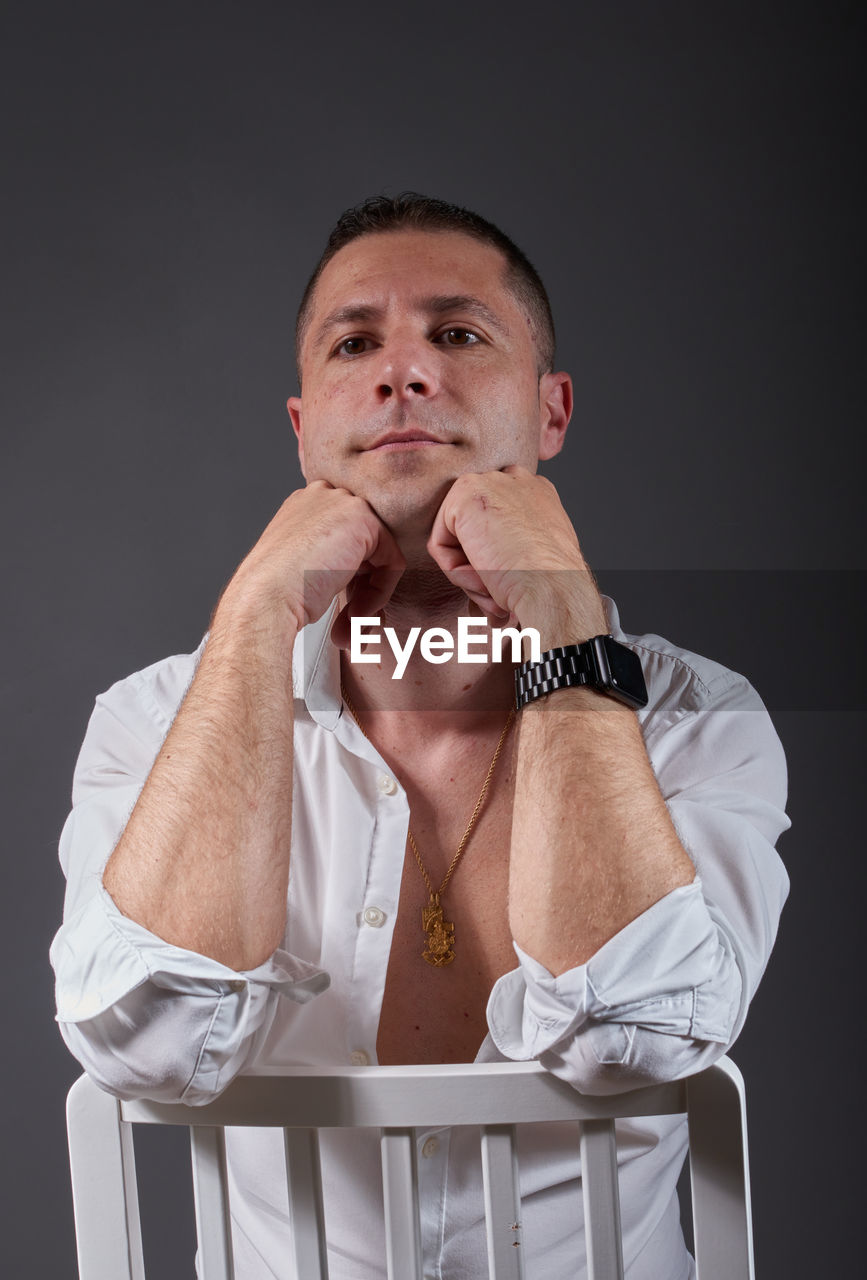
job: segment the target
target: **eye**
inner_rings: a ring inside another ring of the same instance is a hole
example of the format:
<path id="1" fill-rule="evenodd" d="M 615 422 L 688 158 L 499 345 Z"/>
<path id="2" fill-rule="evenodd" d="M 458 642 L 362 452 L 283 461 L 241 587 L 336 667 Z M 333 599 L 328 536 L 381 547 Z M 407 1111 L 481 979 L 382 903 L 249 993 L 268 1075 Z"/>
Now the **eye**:
<path id="1" fill-rule="evenodd" d="M 443 331 L 439 336 L 439 340 L 447 345 L 456 346 L 464 346 L 475 345 L 481 341 L 477 334 L 465 328 L 456 326 Z"/>
<path id="2" fill-rule="evenodd" d="M 340 342 L 335 350 L 335 354 L 340 355 L 353 356 L 361 354 L 366 348 L 367 339 L 360 337 L 347 337 Z"/>

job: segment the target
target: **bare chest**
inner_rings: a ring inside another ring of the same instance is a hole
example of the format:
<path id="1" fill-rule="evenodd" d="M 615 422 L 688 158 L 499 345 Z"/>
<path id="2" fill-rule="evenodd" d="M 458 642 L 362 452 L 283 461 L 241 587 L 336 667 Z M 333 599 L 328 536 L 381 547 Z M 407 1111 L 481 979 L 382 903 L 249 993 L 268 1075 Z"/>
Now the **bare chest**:
<path id="1" fill-rule="evenodd" d="M 441 887 L 472 812 L 480 780 L 474 777 L 457 786 L 450 785 L 456 774 L 446 773 L 421 788 L 408 788 L 412 811 L 410 826 L 428 882 L 409 843 L 404 862 L 397 920 L 391 949 L 377 1043 L 378 1060 L 382 1063 L 473 1061 L 487 1032 L 485 1010 L 492 986 L 501 975 L 517 966 L 508 924 L 508 886 L 512 804 L 511 758 L 497 779 L 444 889 Z M 439 892 L 440 917 L 429 918 L 432 889 Z"/>

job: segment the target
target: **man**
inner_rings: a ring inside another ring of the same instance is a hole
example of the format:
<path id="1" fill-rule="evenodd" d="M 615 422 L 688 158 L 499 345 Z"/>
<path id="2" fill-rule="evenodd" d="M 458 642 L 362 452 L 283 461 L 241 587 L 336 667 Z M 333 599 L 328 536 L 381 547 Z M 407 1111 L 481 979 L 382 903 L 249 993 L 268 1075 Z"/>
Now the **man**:
<path id="1" fill-rule="evenodd" d="M 738 1032 L 768 956 L 788 883 L 772 845 L 786 825 L 783 754 L 761 704 L 743 679 L 654 637 L 624 638 L 613 604 L 600 596 L 554 487 L 534 472 L 561 449 L 573 402 L 569 376 L 553 371 L 553 330 L 544 289 L 526 258 L 491 223 L 441 202 L 411 195 L 370 201 L 342 216 L 302 302 L 297 336 L 301 395 L 288 400 L 307 486 L 288 498 L 226 587 L 201 650 L 135 675 L 99 699 L 81 757 L 61 855 L 70 880 L 65 922 L 54 944 L 60 1026 L 71 1048 L 99 1082 L 118 1094 L 207 1102 L 239 1071 L 270 1073 L 289 1063 L 466 1061 L 533 1058 L 589 1093 L 691 1074 L 722 1054 Z M 674 1190 L 685 1146 L 682 1123 L 663 1119 L 622 1126 L 625 1257 L 632 1280 L 689 1277 Z M 621 687 L 529 672 L 518 715 L 510 663 L 435 663 L 409 640 L 415 627 L 454 634 L 467 614 L 538 631 L 542 651 L 574 645 L 579 669 L 594 637 L 608 636 Z M 421 1178 L 428 1192 L 423 1238 L 426 1273 L 451 1279 L 484 1273 L 479 1180 L 460 1133 L 423 1136 Z M 525 1247 L 547 1280 L 577 1274 L 574 1136 L 550 1130 L 524 1139 Z M 384 1273 L 376 1216 L 376 1149 L 360 1138 L 332 1137 L 323 1149 L 331 1273 L 355 1280 Z M 230 1140 L 239 1276 L 285 1276 L 285 1218 L 279 1194 L 280 1143 L 252 1132 Z M 370 643 L 351 662 L 352 618 L 383 619 L 406 660 Z"/>

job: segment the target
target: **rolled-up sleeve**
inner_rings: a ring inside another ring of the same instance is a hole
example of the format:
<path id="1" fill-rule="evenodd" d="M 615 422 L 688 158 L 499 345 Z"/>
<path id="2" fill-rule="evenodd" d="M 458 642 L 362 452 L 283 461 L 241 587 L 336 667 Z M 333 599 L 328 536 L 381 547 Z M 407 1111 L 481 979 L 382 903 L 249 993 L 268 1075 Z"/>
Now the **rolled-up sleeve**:
<path id="1" fill-rule="evenodd" d="M 586 963 L 556 976 L 515 945 L 520 966 L 497 981 L 488 1004 L 489 1033 L 500 1053 L 513 1060 L 537 1059 L 548 1069 L 587 1093 L 615 1092 L 655 1081 L 679 1078 L 704 1068 L 728 1049 L 740 1031 L 770 954 L 789 881 L 773 845 L 790 823 L 785 815 L 786 771 L 782 747 L 761 701 L 746 680 L 708 662 L 701 675 L 650 654 L 646 662 L 655 678 L 658 714 L 650 714 L 643 725 L 649 756 L 678 834 L 697 870 L 695 881 L 670 892 L 610 939 Z"/>
<path id="2" fill-rule="evenodd" d="M 257 968 L 240 973 L 211 958 L 173 946 L 122 914 L 102 885 L 103 869 L 123 829 L 194 669 L 193 657 L 129 678 L 98 699 L 77 764 L 73 788 L 73 807 L 60 838 L 60 858 L 68 883 L 63 923 L 51 946 L 51 960 L 56 976 L 57 1022 L 69 1048 L 100 1086 L 121 1097 L 144 1097 L 195 1104 L 209 1101 L 252 1059 L 268 1031 L 281 996 L 303 1004 L 328 986 L 327 973 L 282 949 Z"/>

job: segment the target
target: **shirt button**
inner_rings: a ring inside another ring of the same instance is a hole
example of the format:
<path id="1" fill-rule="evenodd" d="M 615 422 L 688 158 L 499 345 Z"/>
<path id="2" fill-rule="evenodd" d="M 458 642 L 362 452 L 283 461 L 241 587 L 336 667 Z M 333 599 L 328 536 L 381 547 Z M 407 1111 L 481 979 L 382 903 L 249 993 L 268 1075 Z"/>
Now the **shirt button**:
<path id="1" fill-rule="evenodd" d="M 380 774 L 377 779 L 377 786 L 380 792 L 384 795 L 394 795 L 398 789 L 398 785 L 394 778 L 384 774 Z"/>
<path id="2" fill-rule="evenodd" d="M 246 984 L 244 980 L 232 980 L 228 983 L 230 990 L 234 993 L 241 993 L 245 988 Z"/>
<path id="3" fill-rule="evenodd" d="M 435 1137 L 429 1137 L 424 1143 L 421 1149 L 421 1153 L 424 1158 L 431 1158 L 439 1151 L 439 1139 Z"/>
<path id="4" fill-rule="evenodd" d="M 367 1066 L 370 1062 L 369 1054 L 363 1050 L 353 1050 L 349 1056 L 349 1061 L 352 1066 Z"/>
<path id="5" fill-rule="evenodd" d="M 363 913 L 363 919 L 366 924 L 372 927 L 377 928 L 381 927 L 384 923 L 386 919 L 386 915 L 380 908 L 372 906 L 365 909 Z"/>

